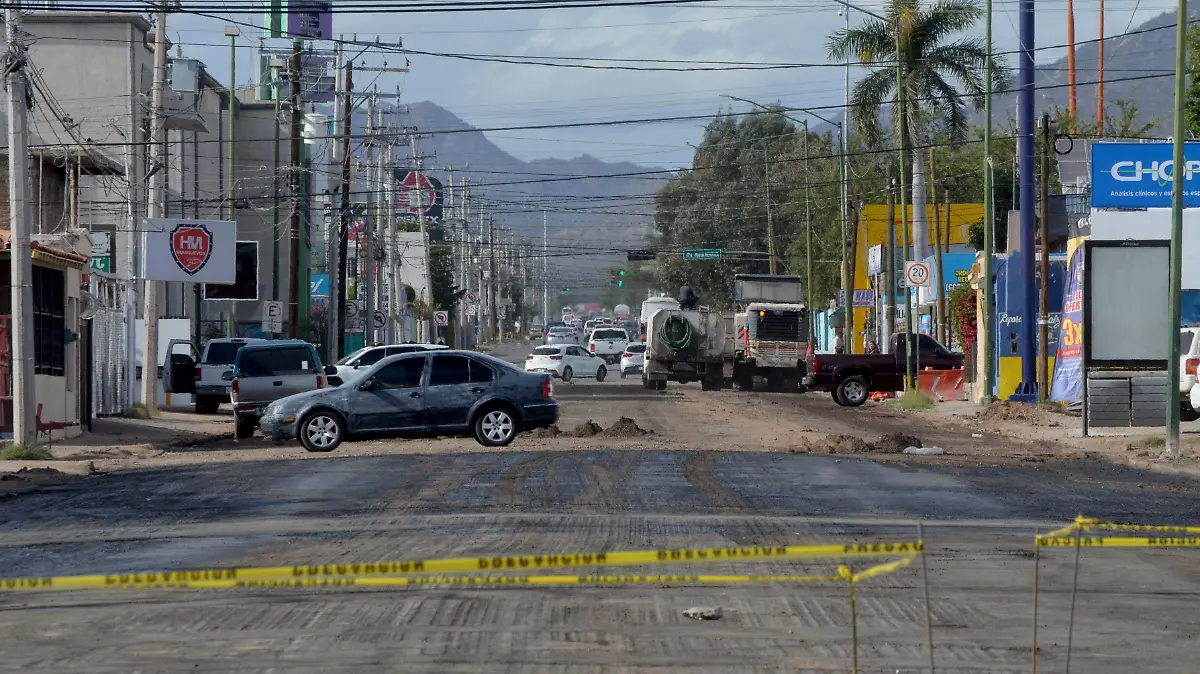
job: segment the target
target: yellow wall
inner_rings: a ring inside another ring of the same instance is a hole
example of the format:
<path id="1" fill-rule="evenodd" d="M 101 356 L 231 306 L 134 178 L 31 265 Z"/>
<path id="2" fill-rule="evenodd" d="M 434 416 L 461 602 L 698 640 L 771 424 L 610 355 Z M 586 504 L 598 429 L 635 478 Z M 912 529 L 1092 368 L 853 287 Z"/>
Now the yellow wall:
<path id="1" fill-rule="evenodd" d="M 872 204 L 863 206 L 860 216 L 859 235 L 856 243 L 855 289 L 870 289 L 867 271 L 867 254 L 870 247 L 877 245 L 886 245 L 888 240 L 887 206 L 883 204 Z M 950 210 L 950 241 L 952 245 L 967 245 L 969 238 L 969 226 L 982 220 L 984 213 L 984 204 L 952 204 Z M 871 311 L 863 307 L 853 311 L 855 324 L 854 351 L 859 354 L 863 351 L 864 343 L 861 332 Z M 931 238 L 934 233 L 934 214 L 932 206 L 927 206 L 926 213 Z M 904 243 L 900 229 L 899 209 L 897 207 L 896 229 L 897 247 Z M 911 245 L 912 205 L 907 206 L 909 232 L 909 240 Z M 945 206 L 939 209 L 941 217 L 945 217 Z M 898 269 L 896 274 L 901 274 L 904 270 Z"/>

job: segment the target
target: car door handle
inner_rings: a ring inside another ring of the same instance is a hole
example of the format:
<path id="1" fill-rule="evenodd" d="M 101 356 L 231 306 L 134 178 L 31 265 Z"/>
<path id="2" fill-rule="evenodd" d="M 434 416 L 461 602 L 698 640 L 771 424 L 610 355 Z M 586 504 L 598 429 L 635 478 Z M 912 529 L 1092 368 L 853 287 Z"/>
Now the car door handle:
<path id="1" fill-rule="evenodd" d="M 485 392 L 486 389 L 483 387 L 475 387 L 471 389 L 472 394 L 473 392 L 477 394 Z"/>
<path id="2" fill-rule="evenodd" d="M 273 386 L 274 386 L 278 387 L 283 385 L 283 382 L 281 381 L 277 381 L 273 382 Z"/>
<path id="3" fill-rule="evenodd" d="M 421 398 L 422 394 L 419 392 L 413 392 L 408 395 L 412 398 Z"/>

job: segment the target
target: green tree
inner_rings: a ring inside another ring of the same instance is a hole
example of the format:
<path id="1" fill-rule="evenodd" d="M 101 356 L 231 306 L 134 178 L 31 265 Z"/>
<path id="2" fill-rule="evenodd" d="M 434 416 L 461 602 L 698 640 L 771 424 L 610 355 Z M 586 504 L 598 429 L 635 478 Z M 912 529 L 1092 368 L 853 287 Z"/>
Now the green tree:
<path id="1" fill-rule="evenodd" d="M 1186 37 L 1187 63 L 1188 80 L 1184 113 L 1185 127 L 1189 136 L 1194 139 L 1200 137 L 1200 26 L 1193 24 L 1189 25 Z"/>
<path id="2" fill-rule="evenodd" d="M 887 22 L 870 18 L 859 27 L 835 32 L 828 40 L 828 54 L 834 60 L 856 59 L 860 64 L 879 67 L 857 83 L 852 92 L 851 107 L 856 125 L 869 142 L 881 137 L 879 119 L 881 109 L 889 102 L 897 109 L 901 91 L 897 88 L 896 61 L 898 48 L 910 148 L 923 149 L 932 133 L 940 129 L 954 142 L 962 140 L 968 131 L 968 119 L 964 98 L 969 98 L 979 107 L 988 88 L 984 80 L 986 46 L 982 40 L 971 38 L 949 39 L 954 35 L 971 29 L 982 17 L 982 10 L 974 0 L 940 0 L 924 7 L 919 0 L 890 0 L 886 9 Z M 929 235 L 925 209 L 927 188 L 924 151 L 913 151 L 912 156 L 912 188 L 914 251 L 918 259 L 929 255 Z M 1009 78 L 1009 71 L 1002 62 L 994 61 L 992 89 L 1004 89 Z"/>

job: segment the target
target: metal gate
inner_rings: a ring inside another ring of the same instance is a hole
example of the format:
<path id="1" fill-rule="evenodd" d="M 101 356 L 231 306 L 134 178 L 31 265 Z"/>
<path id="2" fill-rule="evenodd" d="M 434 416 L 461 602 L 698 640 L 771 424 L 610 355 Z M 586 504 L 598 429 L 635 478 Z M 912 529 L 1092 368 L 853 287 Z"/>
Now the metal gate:
<path id="1" fill-rule="evenodd" d="M 92 355 L 91 359 L 92 377 L 92 414 L 96 416 L 109 416 L 123 414 L 125 406 L 127 384 L 124 371 L 125 353 L 124 318 L 125 282 L 111 275 L 93 271 L 89 274 L 91 299 L 95 303 L 90 318 L 92 325 Z"/>

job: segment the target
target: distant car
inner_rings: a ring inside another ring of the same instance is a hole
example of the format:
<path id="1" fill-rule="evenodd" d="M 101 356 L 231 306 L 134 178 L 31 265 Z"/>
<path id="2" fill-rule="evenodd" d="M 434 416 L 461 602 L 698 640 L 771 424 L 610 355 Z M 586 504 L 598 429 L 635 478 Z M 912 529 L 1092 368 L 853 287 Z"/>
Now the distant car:
<path id="1" fill-rule="evenodd" d="M 601 327 L 591 333 L 588 340 L 588 351 L 603 359 L 607 364 L 614 365 L 619 362 L 626 347 L 630 340 L 628 334 L 621 328 Z"/>
<path id="2" fill-rule="evenodd" d="M 334 366 L 336 370 L 335 374 L 343 380 L 348 379 L 359 370 L 371 366 L 386 357 L 419 351 L 448 349 L 447 345 L 431 344 L 403 344 L 399 345 L 381 345 L 364 347 L 339 360 Z"/>
<path id="3" fill-rule="evenodd" d="M 232 370 L 223 373 L 222 378 L 230 383 L 231 400 L 234 408 L 236 437 L 242 439 L 251 437 L 265 409 L 276 400 L 296 394 L 325 388 L 327 384 L 326 375 L 337 375 L 334 366 L 322 367 L 315 349 L 311 344 L 298 340 L 285 340 L 245 346 L 238 351 Z"/>
<path id="4" fill-rule="evenodd" d="M 575 345 L 548 345 L 535 348 L 526 360 L 525 367 L 526 372 L 539 372 L 548 374 L 565 382 L 577 378 L 594 378 L 602 383 L 607 375 L 607 369 L 603 360 Z"/>
<path id="5" fill-rule="evenodd" d="M 264 434 L 275 439 L 298 439 L 309 452 L 327 452 L 336 449 L 343 441 L 366 437 L 397 437 L 439 435 L 472 436 L 483 446 L 503 446 L 511 443 L 519 432 L 549 426 L 557 421 L 559 412 L 549 376 L 525 372 L 513 365 L 484 354 L 453 350 L 390 356 L 354 375 L 340 387 L 308 392 L 279 399 L 266 407 L 260 423 Z"/>
<path id="6" fill-rule="evenodd" d="M 622 354 L 620 365 L 620 375 L 622 379 L 631 374 L 641 374 L 644 370 L 644 366 L 646 346 L 644 343 L 629 343 Z"/>
<path id="7" fill-rule="evenodd" d="M 574 330 L 566 327 L 551 328 L 546 336 L 545 341 L 546 345 L 578 344 L 578 338 Z"/>

